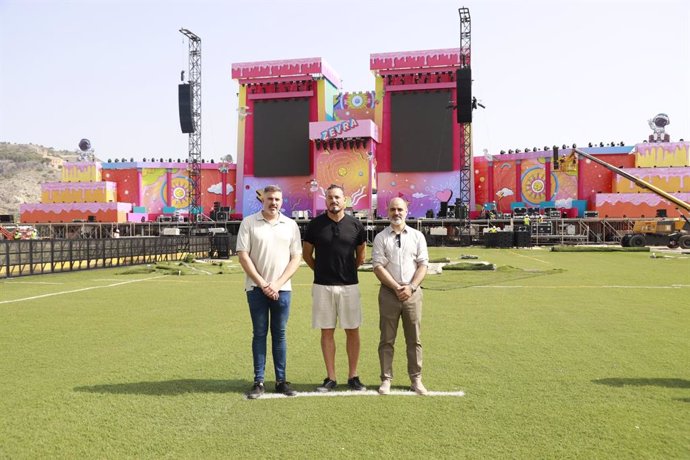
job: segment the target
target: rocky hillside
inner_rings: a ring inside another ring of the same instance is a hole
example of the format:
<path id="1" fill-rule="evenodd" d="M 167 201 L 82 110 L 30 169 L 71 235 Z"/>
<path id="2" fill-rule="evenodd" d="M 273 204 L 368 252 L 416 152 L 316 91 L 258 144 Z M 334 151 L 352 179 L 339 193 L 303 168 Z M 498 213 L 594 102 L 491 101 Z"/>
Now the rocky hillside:
<path id="1" fill-rule="evenodd" d="M 17 220 L 19 215 L 19 205 L 23 203 L 35 203 L 40 202 L 41 188 L 41 183 L 59 181 L 61 176 L 61 169 L 64 161 L 77 161 L 78 153 L 31 144 L 16 144 L 4 142 L 0 142 L 0 214 L 12 214 Z"/>

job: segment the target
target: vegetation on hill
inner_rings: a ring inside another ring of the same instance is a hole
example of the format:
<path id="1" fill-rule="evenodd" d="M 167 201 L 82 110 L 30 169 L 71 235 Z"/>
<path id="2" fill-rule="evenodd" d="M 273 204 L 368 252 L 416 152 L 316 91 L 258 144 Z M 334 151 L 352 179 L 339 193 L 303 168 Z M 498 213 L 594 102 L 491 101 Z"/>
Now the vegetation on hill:
<path id="1" fill-rule="evenodd" d="M 41 183 L 59 181 L 60 177 L 60 170 L 64 161 L 75 161 L 78 157 L 78 153 L 32 144 L 17 144 L 5 142 L 0 142 L 0 214 L 10 214 L 18 218 L 20 204 L 40 202 L 41 190 Z"/>

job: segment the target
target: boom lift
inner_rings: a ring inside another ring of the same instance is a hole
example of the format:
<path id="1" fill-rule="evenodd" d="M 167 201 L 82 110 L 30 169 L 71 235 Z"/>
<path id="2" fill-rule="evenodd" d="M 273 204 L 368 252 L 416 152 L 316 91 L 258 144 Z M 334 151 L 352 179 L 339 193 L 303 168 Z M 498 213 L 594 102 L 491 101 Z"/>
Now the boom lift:
<path id="1" fill-rule="evenodd" d="M 673 248 L 679 247 L 683 249 L 690 249 L 690 221 L 685 215 L 681 214 L 682 219 L 655 219 L 636 221 L 633 227 L 633 231 L 624 235 L 620 244 L 625 247 L 640 247 L 650 245 L 663 245 Z M 590 160 L 629 180 L 639 186 L 673 203 L 686 212 L 690 213 L 690 205 L 653 185 L 630 174 L 602 160 L 579 149 L 573 149 L 577 154 Z"/>

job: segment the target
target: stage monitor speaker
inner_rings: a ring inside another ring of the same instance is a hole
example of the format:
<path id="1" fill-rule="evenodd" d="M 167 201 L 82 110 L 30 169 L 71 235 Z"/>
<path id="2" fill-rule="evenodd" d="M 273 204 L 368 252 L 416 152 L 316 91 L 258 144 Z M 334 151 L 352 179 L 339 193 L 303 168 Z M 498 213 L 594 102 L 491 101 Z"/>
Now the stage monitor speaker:
<path id="1" fill-rule="evenodd" d="M 598 218 L 599 214 L 598 211 L 585 211 L 584 213 L 584 217 L 587 218 Z"/>
<path id="2" fill-rule="evenodd" d="M 189 84 L 179 84 L 178 89 L 179 112 L 180 124 L 182 133 L 194 133 L 195 129 L 192 114 L 192 101 L 193 99 L 191 85 Z"/>
<path id="3" fill-rule="evenodd" d="M 446 202 L 441 202 L 440 205 L 440 209 L 438 214 L 437 217 L 442 218 L 446 218 L 448 213 L 448 203 Z"/>
<path id="4" fill-rule="evenodd" d="M 457 108 L 456 113 L 457 119 L 457 123 L 472 123 L 472 93 L 471 84 L 472 86 L 471 69 L 468 67 L 456 69 L 456 102 Z"/>
<path id="5" fill-rule="evenodd" d="M 461 202 L 458 204 L 456 200 L 456 204 L 454 209 L 455 213 L 455 218 L 463 220 L 466 220 L 468 217 L 468 210 L 467 206 L 463 203 Z"/>
<path id="6" fill-rule="evenodd" d="M 667 216 L 667 210 L 665 209 L 657 209 L 656 212 L 656 217 L 659 218 L 666 218 Z"/>

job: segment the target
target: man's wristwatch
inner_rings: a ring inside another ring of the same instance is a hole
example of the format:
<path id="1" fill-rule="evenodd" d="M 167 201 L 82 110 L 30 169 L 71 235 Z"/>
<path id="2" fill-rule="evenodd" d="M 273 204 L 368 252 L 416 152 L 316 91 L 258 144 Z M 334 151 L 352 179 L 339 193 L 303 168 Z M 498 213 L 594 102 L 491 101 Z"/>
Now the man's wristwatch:
<path id="1" fill-rule="evenodd" d="M 409 286 L 410 288 L 412 293 L 416 292 L 416 291 L 418 288 L 419 287 L 412 283 L 410 283 Z"/>

